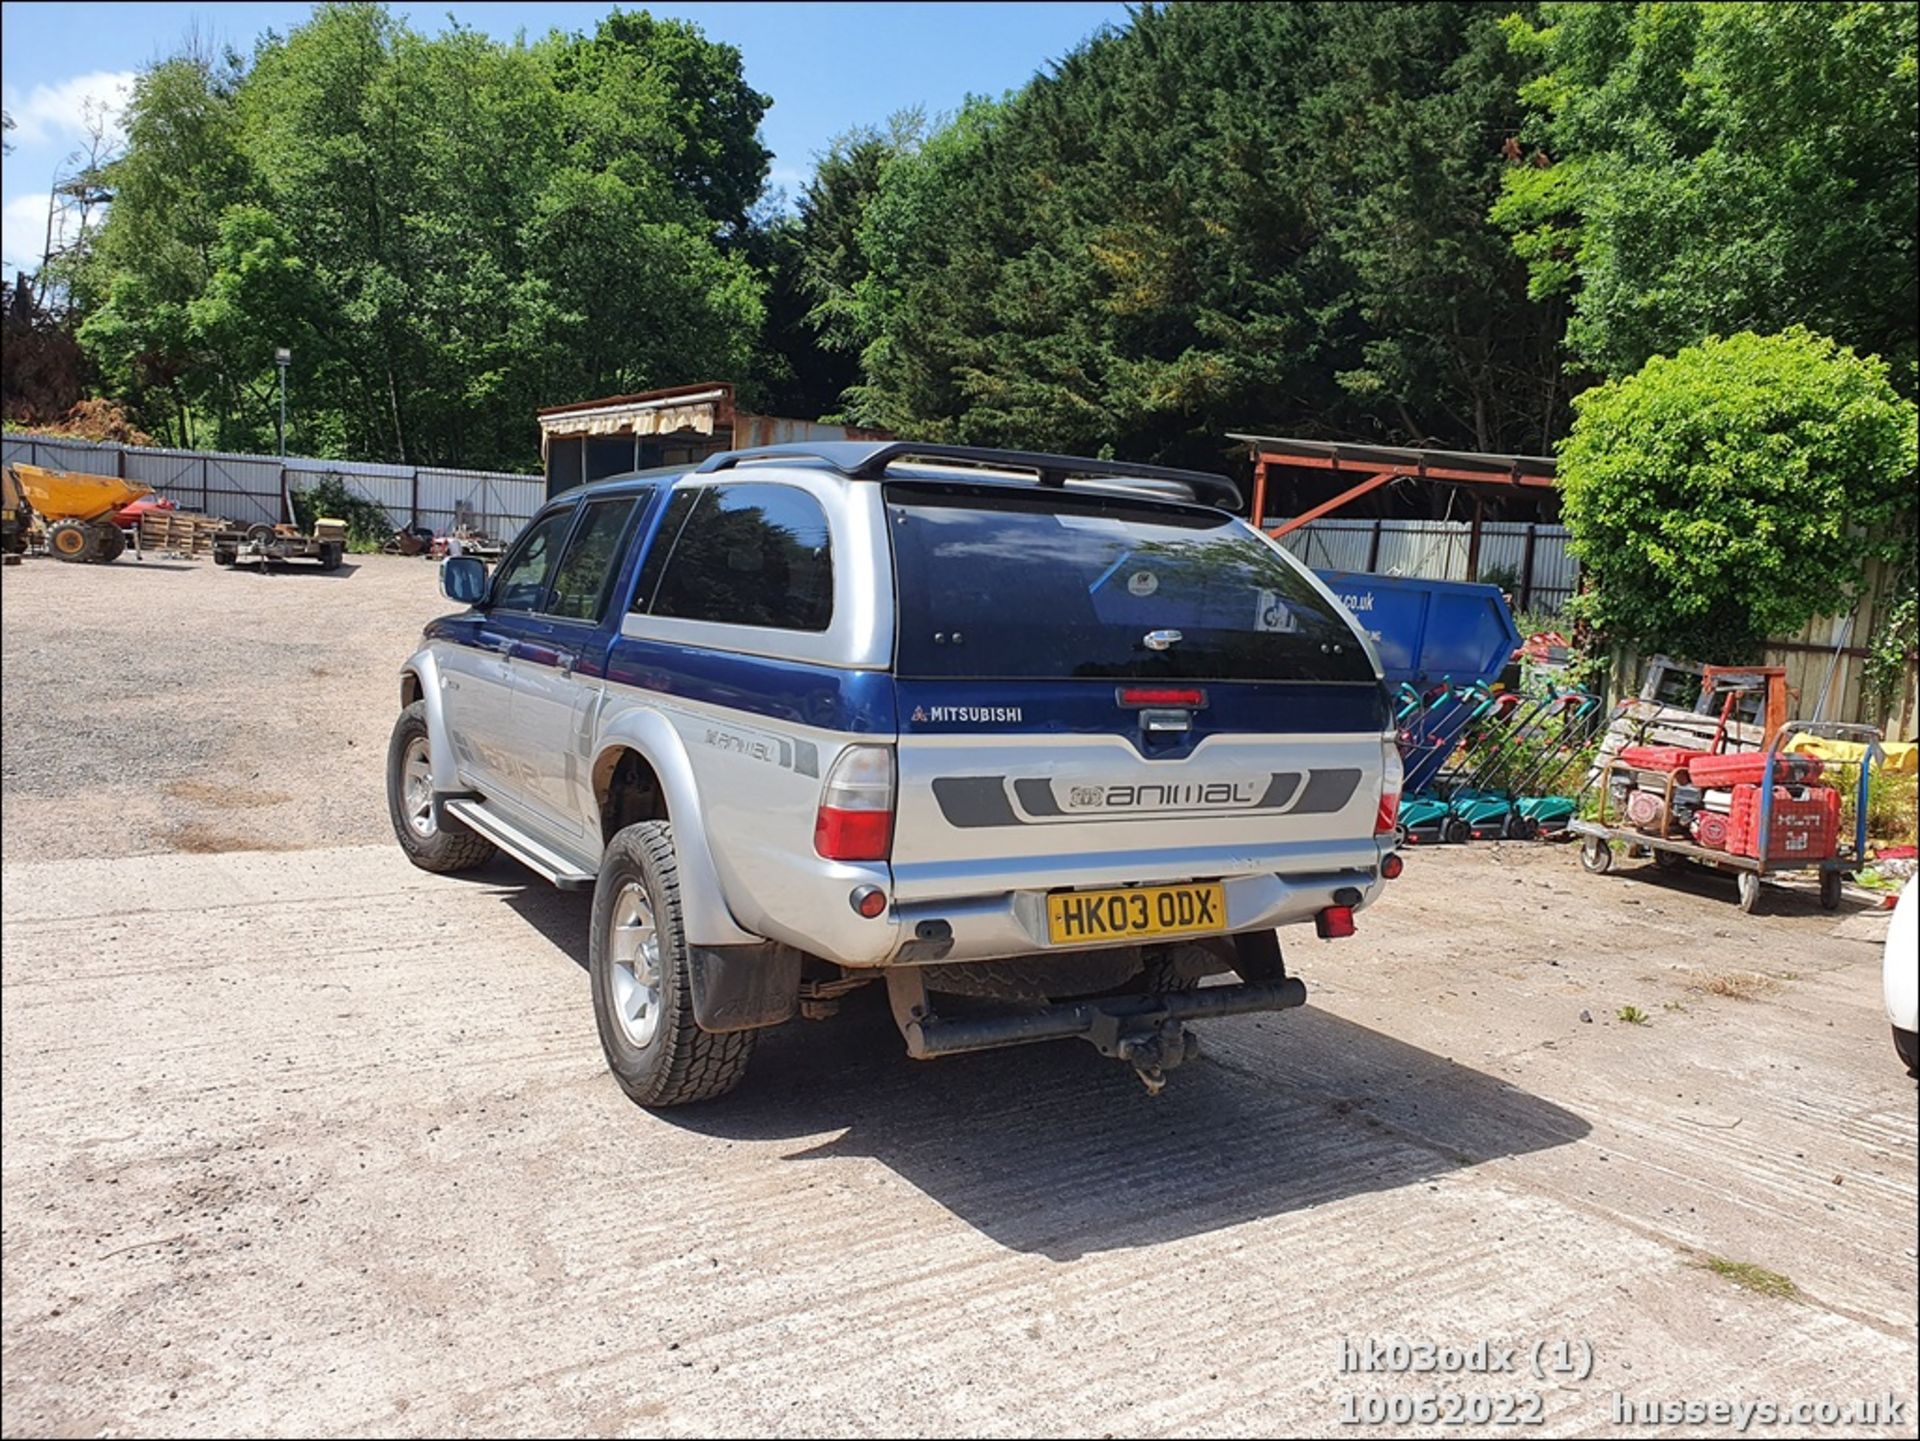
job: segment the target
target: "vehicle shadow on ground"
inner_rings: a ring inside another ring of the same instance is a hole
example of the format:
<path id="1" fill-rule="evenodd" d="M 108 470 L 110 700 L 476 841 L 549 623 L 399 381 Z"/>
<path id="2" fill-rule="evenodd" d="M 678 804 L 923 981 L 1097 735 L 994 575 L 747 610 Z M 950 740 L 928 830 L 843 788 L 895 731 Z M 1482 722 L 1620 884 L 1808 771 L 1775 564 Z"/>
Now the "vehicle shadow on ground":
<path id="1" fill-rule="evenodd" d="M 654 1113 L 653 1120 L 728 1142 L 805 1141 L 784 1157 L 794 1164 L 871 1156 L 999 1245 L 1064 1261 L 1096 1252 L 1150 1245 L 1327 1204 L 1354 1195 L 1424 1185 L 1465 1166 L 1568 1144 L 1591 1130 L 1582 1117 L 1508 1083 L 1315 1008 L 1201 1024 L 1202 1056 L 1172 1074 L 1165 1092 L 1150 1098 L 1128 1068 L 1073 1040 L 923 1062 L 910 1060 L 877 984 L 846 998 L 838 1015 L 821 1023 L 796 1021 L 761 1035 L 748 1077 L 737 1092 L 713 1102 Z M 589 897 L 536 886 L 508 893 L 506 903 L 584 968 Z"/>

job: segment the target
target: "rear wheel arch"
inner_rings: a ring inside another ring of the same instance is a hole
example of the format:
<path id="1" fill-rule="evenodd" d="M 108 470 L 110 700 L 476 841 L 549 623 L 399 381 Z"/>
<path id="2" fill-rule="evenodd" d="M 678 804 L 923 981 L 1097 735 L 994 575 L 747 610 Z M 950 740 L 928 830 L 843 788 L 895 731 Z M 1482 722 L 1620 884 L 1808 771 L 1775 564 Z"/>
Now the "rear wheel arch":
<path id="1" fill-rule="evenodd" d="M 602 752 L 593 766 L 592 785 L 603 845 L 626 827 L 645 821 L 670 820 L 666 795 L 654 766 L 642 753 L 630 746 L 614 745 Z"/>

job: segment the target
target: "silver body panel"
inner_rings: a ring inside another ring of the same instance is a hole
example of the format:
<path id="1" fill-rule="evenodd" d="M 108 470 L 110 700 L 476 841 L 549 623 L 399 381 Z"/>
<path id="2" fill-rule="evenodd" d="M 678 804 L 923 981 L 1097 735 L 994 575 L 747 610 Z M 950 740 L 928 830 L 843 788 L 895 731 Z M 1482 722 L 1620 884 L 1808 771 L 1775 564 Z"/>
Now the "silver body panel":
<path id="1" fill-rule="evenodd" d="M 431 640 L 404 664 L 426 703 L 435 791 L 476 798 L 512 832 L 537 841 L 546 873 L 596 874 L 602 854 L 602 823 L 591 781 L 601 760 L 622 747 L 638 753 L 657 775 L 674 828 L 688 941 L 706 947 L 777 941 L 849 967 L 998 958 L 1046 951 L 1045 896 L 1054 889 L 1205 880 L 1224 882 L 1229 932 L 1307 921 L 1346 887 L 1373 901 L 1390 838 L 1373 835 L 1383 763 L 1380 733 L 1210 734 L 1181 759 L 1149 759 L 1126 736 L 1037 733 L 925 734 L 898 730 L 837 730 L 603 677 L 585 670 Z M 812 634 L 625 613 L 615 628 L 621 638 L 751 657 L 885 673 L 894 649 L 893 567 L 881 488 L 816 466 L 759 464 L 721 475 L 688 477 L 680 486 L 740 482 L 788 484 L 815 496 L 828 516 L 835 605 L 829 630 Z M 823 780 L 846 745 L 895 745 L 898 782 L 892 862 L 842 863 L 817 856 L 812 833 Z M 880 886 L 893 902 L 883 917 L 862 919 L 848 901 L 861 885 Z M 921 921 L 946 921 L 953 943 L 936 957 L 915 939 Z M 1082 803 L 1087 794 L 1130 787 L 1138 803 L 1104 811 Z"/>

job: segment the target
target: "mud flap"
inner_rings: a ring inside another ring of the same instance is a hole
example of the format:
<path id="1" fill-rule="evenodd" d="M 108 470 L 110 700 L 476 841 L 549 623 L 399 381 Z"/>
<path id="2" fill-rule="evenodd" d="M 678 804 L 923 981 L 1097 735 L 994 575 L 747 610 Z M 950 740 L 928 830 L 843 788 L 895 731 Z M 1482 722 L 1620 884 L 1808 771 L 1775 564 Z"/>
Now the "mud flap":
<path id="1" fill-rule="evenodd" d="M 1276 930 L 1265 930 L 1236 934 L 1231 939 L 1234 951 L 1233 969 L 1248 984 L 1275 984 L 1286 980 L 1286 972 Z"/>
<path id="2" fill-rule="evenodd" d="M 772 942 L 755 945 L 719 947 L 688 946 L 688 967 L 696 1026 L 709 1033 L 724 1033 L 773 1026 L 792 1018 L 797 1010 L 802 954 L 798 949 Z"/>

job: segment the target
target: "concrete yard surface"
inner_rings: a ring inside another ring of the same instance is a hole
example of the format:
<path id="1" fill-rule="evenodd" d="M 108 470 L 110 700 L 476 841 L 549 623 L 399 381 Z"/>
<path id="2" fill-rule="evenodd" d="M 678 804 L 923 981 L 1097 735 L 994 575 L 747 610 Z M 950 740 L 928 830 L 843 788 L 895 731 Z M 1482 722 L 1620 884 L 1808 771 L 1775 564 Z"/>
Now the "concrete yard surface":
<path id="1" fill-rule="evenodd" d="M 4 874 L 4 1429 L 7 1434 L 363 1434 L 501 1431 L 690 1434 L 1461 1434 L 1462 1427 L 1340 1423 L 1399 1396 L 1539 1408 L 1541 1434 L 1613 1434 L 1612 1401 L 1903 1398 L 1906 1420 L 1830 1434 L 1914 1434 L 1916 1090 L 1895 1062 L 1878 999 L 1881 915 L 1772 896 L 1774 915 L 1741 916 L 1724 881 L 1582 875 L 1565 847 L 1421 851 L 1349 942 L 1290 939 L 1290 960 L 1312 990 L 1305 1010 L 1207 1024 L 1203 1052 L 1158 1098 L 1079 1042 L 914 1064 L 874 993 L 767 1037 L 743 1089 L 718 1103 L 655 1115 L 630 1106 L 602 1068 L 584 974 L 586 896 L 554 892 L 504 861 L 468 880 L 414 872 L 390 844 L 312 850 L 9 863 Z M 1518 1349 L 1517 1372 L 1491 1375 L 1342 1374 L 1342 1344 L 1398 1340 Z M 1544 1359 L 1591 1357 L 1590 1376 L 1532 1374 L 1535 1343 Z"/>

